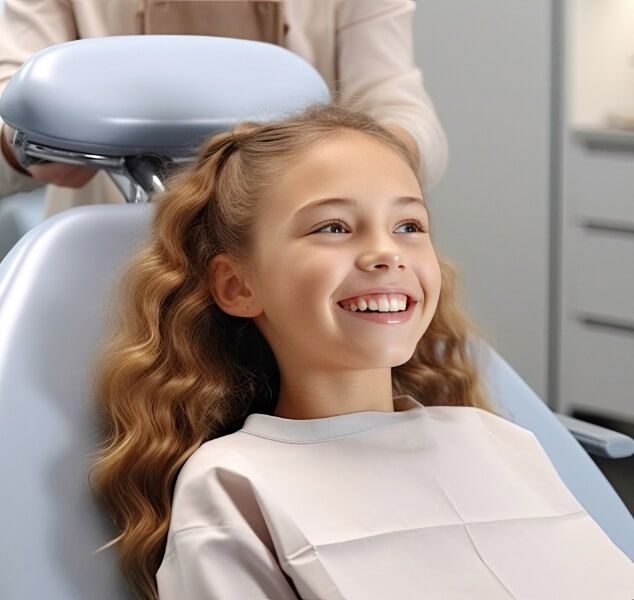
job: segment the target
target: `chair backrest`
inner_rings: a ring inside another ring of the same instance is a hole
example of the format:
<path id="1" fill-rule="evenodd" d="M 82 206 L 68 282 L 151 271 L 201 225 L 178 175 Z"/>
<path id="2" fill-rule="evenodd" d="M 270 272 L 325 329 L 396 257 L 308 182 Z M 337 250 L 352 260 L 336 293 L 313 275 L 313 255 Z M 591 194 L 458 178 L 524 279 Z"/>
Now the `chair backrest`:
<path id="1" fill-rule="evenodd" d="M 73 599 L 116 600 L 130 598 L 118 572 L 113 548 L 93 556 L 92 552 L 114 537 L 111 527 L 95 503 L 85 478 L 90 453 L 98 447 L 89 369 L 104 324 L 102 310 L 112 279 L 143 233 L 153 206 L 148 204 L 79 207 L 48 219 L 27 233 L 0 264 L 0 481 L 0 526 L 2 534 L 0 569 L 0 598 L 67 600 Z"/>
<path id="2" fill-rule="evenodd" d="M 2 536 L 0 563 L 0 599 L 29 600 L 40 597 L 49 600 L 122 600 L 130 597 L 117 570 L 113 548 L 94 556 L 92 551 L 113 538 L 113 532 L 90 492 L 85 478 L 89 455 L 97 446 L 90 368 L 97 342 L 103 334 L 105 309 L 114 282 L 126 259 L 145 238 L 154 205 L 91 205 L 69 210 L 44 221 L 22 239 L 0 265 L 0 495 L 0 529 Z M 492 396 L 512 420 L 534 431 L 572 492 L 619 546 L 634 556 L 629 515 L 615 493 L 579 445 L 531 390 L 495 352 L 483 346 L 480 355 Z"/>

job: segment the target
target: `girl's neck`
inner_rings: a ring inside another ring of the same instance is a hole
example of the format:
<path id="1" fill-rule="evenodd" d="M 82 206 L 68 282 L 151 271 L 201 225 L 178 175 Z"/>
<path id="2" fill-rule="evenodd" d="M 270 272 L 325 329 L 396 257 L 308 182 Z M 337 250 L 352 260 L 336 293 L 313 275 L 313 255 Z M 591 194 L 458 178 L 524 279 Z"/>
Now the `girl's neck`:
<path id="1" fill-rule="evenodd" d="M 375 411 L 394 412 L 391 373 L 391 368 L 378 369 L 331 374 L 303 373 L 296 377 L 281 376 L 280 392 L 274 415 L 290 419 L 310 419 L 328 417 L 351 413 L 367 411 Z"/>

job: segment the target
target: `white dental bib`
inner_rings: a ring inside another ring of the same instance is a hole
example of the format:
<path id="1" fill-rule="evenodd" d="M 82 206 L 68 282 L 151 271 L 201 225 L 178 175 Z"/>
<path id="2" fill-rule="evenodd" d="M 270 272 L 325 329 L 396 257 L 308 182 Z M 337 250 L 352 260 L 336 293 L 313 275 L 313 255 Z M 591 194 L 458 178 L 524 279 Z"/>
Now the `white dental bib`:
<path id="1" fill-rule="evenodd" d="M 157 576 L 161 600 L 225 598 L 350 600 L 440 598 L 444 600 L 481 599 L 625 599 L 634 592 L 634 566 L 585 511 L 563 483 L 533 433 L 491 413 L 472 407 L 424 406 L 408 395 L 394 398 L 395 412 L 367 411 L 317 419 L 297 420 L 252 413 L 238 432 L 203 444 L 187 461 L 178 478 L 166 554 Z"/>

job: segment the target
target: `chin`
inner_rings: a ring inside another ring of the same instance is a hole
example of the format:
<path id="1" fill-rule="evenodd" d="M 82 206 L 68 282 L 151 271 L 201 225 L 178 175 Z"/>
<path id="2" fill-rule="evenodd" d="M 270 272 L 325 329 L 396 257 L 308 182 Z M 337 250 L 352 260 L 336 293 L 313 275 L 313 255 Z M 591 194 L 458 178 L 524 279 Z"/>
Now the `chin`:
<path id="1" fill-rule="evenodd" d="M 391 368 L 399 366 L 409 361 L 414 353 L 416 347 L 415 345 L 410 348 L 405 348 L 401 346 L 397 348 L 383 348 L 382 351 L 373 353 L 372 357 L 368 357 L 365 369 L 371 364 L 370 368 Z"/>
<path id="2" fill-rule="evenodd" d="M 400 358 L 396 360 L 389 366 L 393 368 L 400 366 L 408 362 L 412 357 L 414 353 L 415 352 L 412 352 L 407 355 L 404 355 Z"/>

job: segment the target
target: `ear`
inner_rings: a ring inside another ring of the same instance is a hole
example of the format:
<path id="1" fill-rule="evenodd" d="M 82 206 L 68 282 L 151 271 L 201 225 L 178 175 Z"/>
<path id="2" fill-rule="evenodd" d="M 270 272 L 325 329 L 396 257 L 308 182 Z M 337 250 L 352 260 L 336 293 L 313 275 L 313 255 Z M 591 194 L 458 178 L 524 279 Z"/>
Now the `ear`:
<path id="1" fill-rule="evenodd" d="M 212 259 L 210 267 L 210 284 L 212 296 L 222 311 L 228 314 L 239 317 L 255 317 L 262 312 L 259 306 L 255 301 L 254 295 L 244 276 L 244 269 L 233 259 L 225 254 L 219 254 Z"/>

